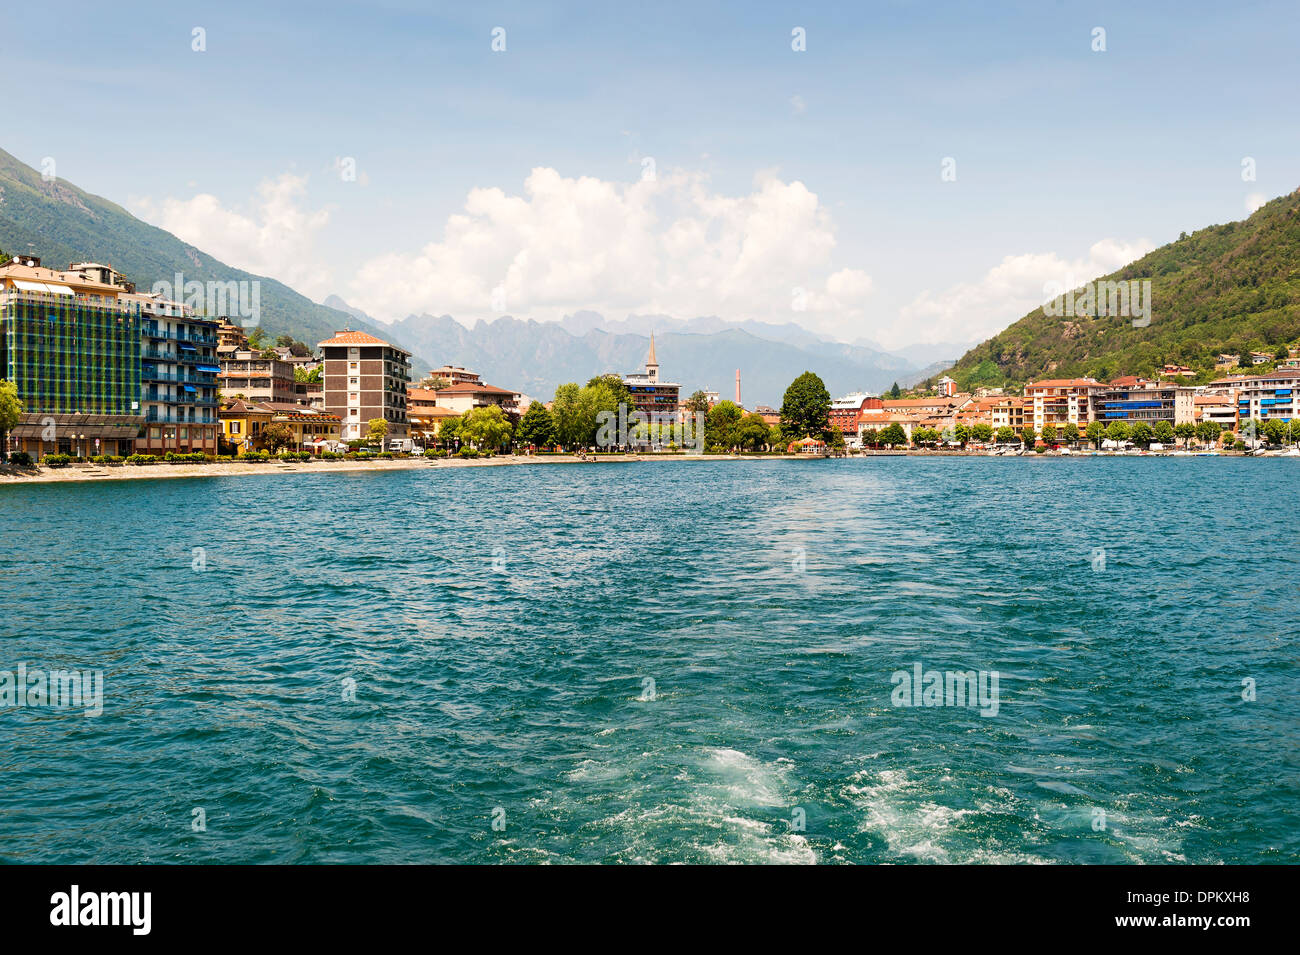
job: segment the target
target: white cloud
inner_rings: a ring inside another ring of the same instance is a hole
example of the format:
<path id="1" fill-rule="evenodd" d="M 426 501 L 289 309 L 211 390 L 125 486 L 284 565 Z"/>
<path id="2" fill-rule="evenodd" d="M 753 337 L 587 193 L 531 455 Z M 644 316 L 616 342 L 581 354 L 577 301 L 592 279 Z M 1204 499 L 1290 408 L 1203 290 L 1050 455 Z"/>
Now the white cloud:
<path id="1" fill-rule="evenodd" d="M 329 272 L 313 262 L 315 237 L 326 226 L 330 213 L 324 209 L 313 211 L 305 208 L 307 178 L 287 174 L 261 183 L 252 208 L 243 212 L 225 208 L 218 197 L 203 192 L 189 199 L 134 199 L 131 204 L 137 215 L 229 265 L 281 281 L 317 300 L 332 291 Z"/>
<path id="2" fill-rule="evenodd" d="M 758 175 L 749 194 L 729 197 L 711 191 L 704 175 L 660 169 L 655 179 L 622 184 L 589 177 L 567 178 L 550 168 L 533 168 L 520 196 L 496 188 L 472 189 L 461 212 L 448 217 L 441 236 L 417 251 L 381 255 L 364 262 L 345 297 L 372 315 L 391 320 L 416 312 L 448 313 L 467 323 L 502 312 L 545 320 L 587 308 L 613 317 L 636 313 L 689 317 L 705 314 L 783 322 L 794 320 L 832 332 L 849 329 L 860 322 L 872 279 L 862 270 L 834 267 L 835 233 L 828 211 L 800 181 L 784 182 L 769 172 Z"/>
<path id="3" fill-rule="evenodd" d="M 958 284 L 938 293 L 926 289 L 900 310 L 898 319 L 878 332 L 879 340 L 889 348 L 916 342 L 963 342 L 989 337 L 1013 323 L 1054 295 L 1053 285 L 1070 290 L 1117 269 L 1156 248 L 1152 242 L 1144 238 L 1129 242 L 1107 237 L 1091 245 L 1086 259 L 1066 260 L 1054 253 L 1031 253 L 1007 256 L 977 281 Z"/>
<path id="4" fill-rule="evenodd" d="M 1246 196 L 1245 203 L 1245 207 L 1247 214 L 1252 214 L 1268 202 L 1268 197 L 1262 193 L 1256 192 Z"/>

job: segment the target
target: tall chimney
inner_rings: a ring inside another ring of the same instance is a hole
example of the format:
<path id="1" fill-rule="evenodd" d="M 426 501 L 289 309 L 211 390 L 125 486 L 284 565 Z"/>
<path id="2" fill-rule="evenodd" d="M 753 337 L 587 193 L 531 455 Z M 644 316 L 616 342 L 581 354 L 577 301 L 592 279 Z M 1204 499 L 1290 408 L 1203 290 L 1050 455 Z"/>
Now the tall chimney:
<path id="1" fill-rule="evenodd" d="M 741 405 L 741 374 L 740 369 L 736 369 L 735 380 L 735 402 L 737 405 Z"/>

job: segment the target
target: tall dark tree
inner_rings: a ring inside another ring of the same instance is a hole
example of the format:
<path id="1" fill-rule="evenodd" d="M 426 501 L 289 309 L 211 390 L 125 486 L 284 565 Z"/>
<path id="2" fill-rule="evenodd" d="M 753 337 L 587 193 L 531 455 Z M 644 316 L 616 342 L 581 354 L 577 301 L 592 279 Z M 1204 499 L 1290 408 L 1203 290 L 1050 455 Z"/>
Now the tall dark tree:
<path id="1" fill-rule="evenodd" d="M 829 413 L 831 402 L 830 394 L 821 378 L 811 371 L 805 371 L 786 389 L 780 413 L 782 434 L 788 440 L 795 440 L 805 437 L 824 439 L 829 434 Z"/>
<path id="2" fill-rule="evenodd" d="M 705 439 L 707 447 L 716 447 L 729 448 L 739 443 L 738 426 L 742 419 L 743 413 L 739 407 L 729 400 L 722 400 L 709 411 L 705 420 Z"/>
<path id="3" fill-rule="evenodd" d="M 549 447 L 555 443 L 555 429 L 550 413 L 542 402 L 536 400 L 530 404 L 519 425 L 518 438 L 524 444 L 539 447 Z"/>
<path id="4" fill-rule="evenodd" d="M 696 390 L 684 403 L 685 410 L 695 413 L 707 413 L 709 409 L 708 397 L 703 390 Z"/>

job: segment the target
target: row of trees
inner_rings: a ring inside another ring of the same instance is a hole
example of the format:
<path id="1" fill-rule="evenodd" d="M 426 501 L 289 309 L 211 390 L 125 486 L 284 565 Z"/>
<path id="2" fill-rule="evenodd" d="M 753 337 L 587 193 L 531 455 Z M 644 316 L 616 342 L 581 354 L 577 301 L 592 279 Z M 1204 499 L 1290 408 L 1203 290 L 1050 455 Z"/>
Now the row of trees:
<path id="1" fill-rule="evenodd" d="M 964 448 L 969 442 L 1009 444 L 1018 442 L 1027 447 L 1033 447 L 1039 439 L 1051 447 L 1059 443 L 1074 446 L 1085 440 L 1099 448 L 1104 440 L 1130 442 L 1143 448 L 1156 443 L 1171 445 L 1180 440 L 1187 446 L 1194 440 L 1204 444 L 1216 444 L 1223 430 L 1216 422 L 1184 423 L 1174 426 L 1167 421 L 1157 422 L 1154 426 L 1143 422 L 1132 424 L 1117 420 L 1106 424 L 1097 421 L 1091 422 L 1083 432 L 1072 422 L 1059 429 L 1049 423 L 1039 432 L 1028 426 L 1018 431 L 1008 426 L 995 429 L 989 424 L 957 425 L 946 431 L 923 427 L 913 429 L 910 443 L 919 447 L 933 447 L 943 443 L 957 443 Z M 862 434 L 863 446 L 875 448 L 905 447 L 909 444 L 907 433 L 899 424 L 892 424 L 882 429 L 865 429 Z M 1274 444 L 1289 440 L 1287 425 L 1280 421 L 1270 421 L 1260 426 L 1259 434 Z M 1291 430 L 1300 438 L 1300 424 Z"/>

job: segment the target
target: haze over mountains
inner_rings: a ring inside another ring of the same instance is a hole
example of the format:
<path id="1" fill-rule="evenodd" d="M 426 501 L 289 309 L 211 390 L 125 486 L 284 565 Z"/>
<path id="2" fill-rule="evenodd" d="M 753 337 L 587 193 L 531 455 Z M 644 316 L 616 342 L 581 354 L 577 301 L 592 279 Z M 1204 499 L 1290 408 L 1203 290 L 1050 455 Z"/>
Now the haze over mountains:
<path id="1" fill-rule="evenodd" d="M 446 363 L 472 368 L 487 382 L 520 390 L 536 398 L 549 399 L 558 385 L 570 381 L 583 382 L 603 372 L 627 373 L 642 370 L 648 349 L 650 331 L 654 332 L 661 376 L 681 384 L 685 394 L 698 389 L 716 389 L 723 397 L 734 398 L 735 370 L 742 371 L 742 399 L 747 405 L 764 404 L 778 405 L 787 385 L 804 370 L 816 370 L 834 395 L 862 388 L 881 391 L 897 380 L 904 385 L 932 373 L 934 368 L 877 349 L 823 340 L 795 325 L 773 325 L 757 322 L 729 323 L 713 317 L 682 320 L 659 316 L 633 316 L 623 320 L 609 320 L 593 312 L 581 311 L 554 323 L 505 316 L 467 328 L 449 315 L 413 315 L 386 327 L 435 365 Z M 329 296 L 324 304 L 368 322 L 375 321 L 337 296 Z"/>

